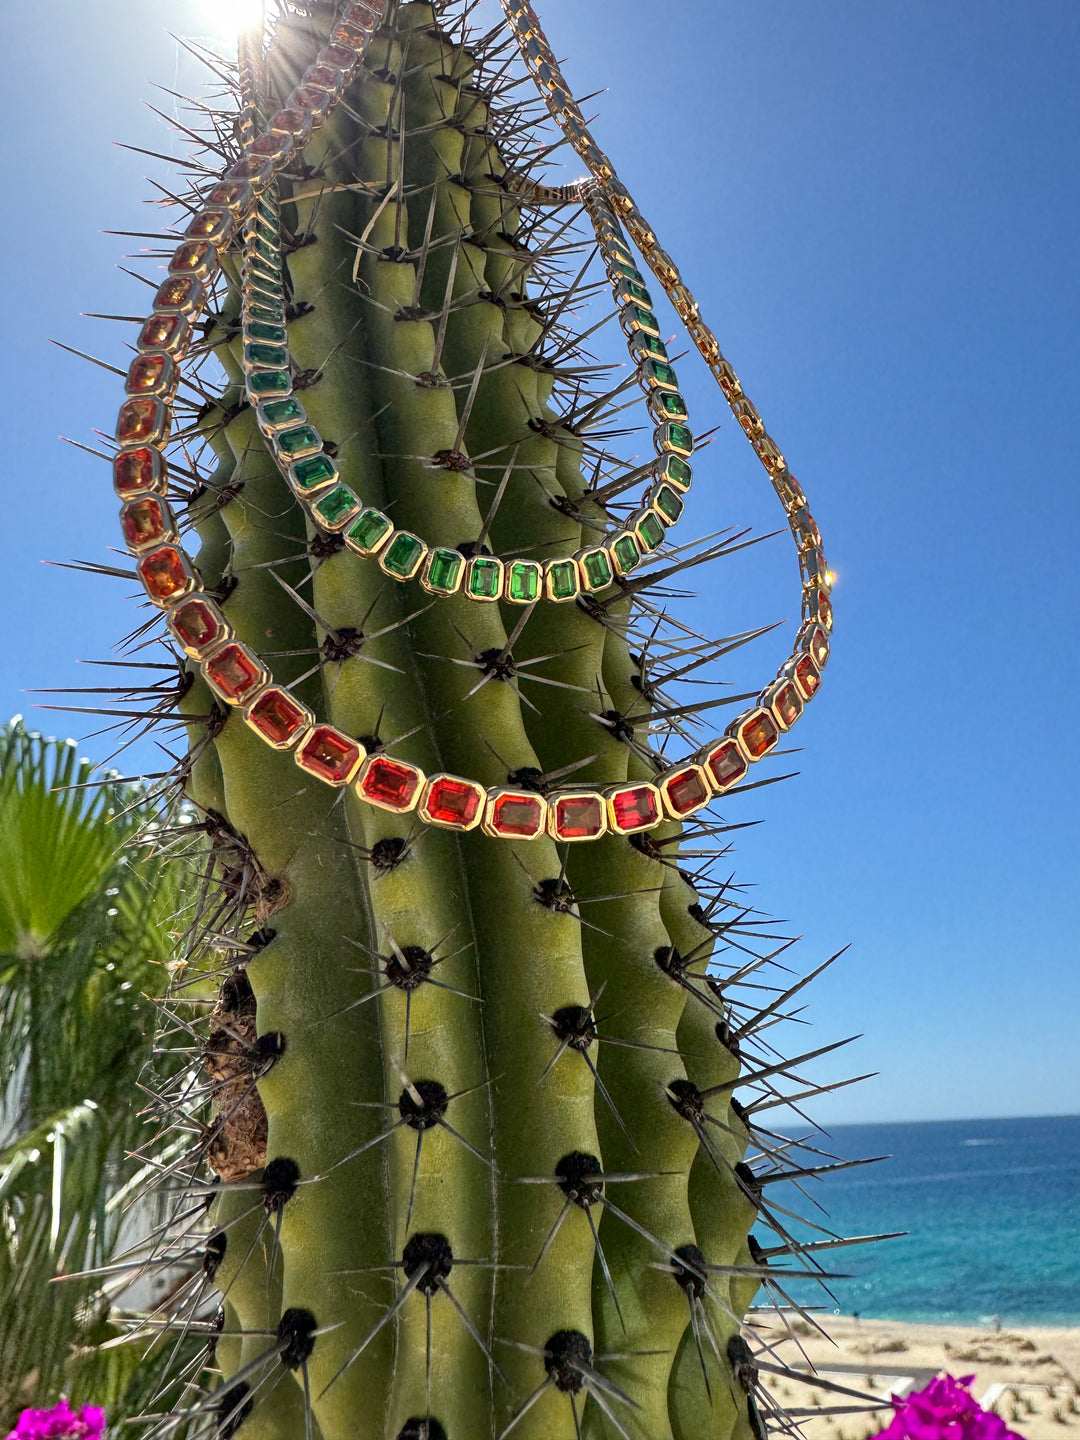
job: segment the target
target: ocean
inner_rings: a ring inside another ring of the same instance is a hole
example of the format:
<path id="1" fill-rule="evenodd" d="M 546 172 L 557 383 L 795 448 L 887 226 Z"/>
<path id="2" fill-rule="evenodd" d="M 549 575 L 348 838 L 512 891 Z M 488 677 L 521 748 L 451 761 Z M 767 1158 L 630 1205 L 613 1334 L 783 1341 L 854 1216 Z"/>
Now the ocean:
<path id="1" fill-rule="evenodd" d="M 803 1184 L 829 1214 L 822 1215 L 789 1185 L 769 1187 L 765 1195 L 842 1235 L 907 1231 L 907 1237 L 867 1246 L 838 1249 L 819 1256 L 826 1269 L 853 1277 L 829 1283 L 834 1299 L 815 1286 L 792 1286 L 790 1293 L 802 1303 L 845 1315 L 925 1322 L 1018 1325 L 1080 1325 L 1080 1116 L 839 1126 L 810 1142 L 845 1159 L 888 1154 L 891 1159 Z M 777 1243 L 771 1235 L 757 1232 L 764 1246 Z M 821 1238 L 800 1230 L 800 1238 Z"/>

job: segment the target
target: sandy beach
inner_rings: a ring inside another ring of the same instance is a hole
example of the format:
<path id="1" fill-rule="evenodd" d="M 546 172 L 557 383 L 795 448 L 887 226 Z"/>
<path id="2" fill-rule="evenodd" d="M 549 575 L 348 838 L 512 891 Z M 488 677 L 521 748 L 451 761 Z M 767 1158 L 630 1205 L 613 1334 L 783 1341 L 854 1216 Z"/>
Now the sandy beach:
<path id="1" fill-rule="evenodd" d="M 857 1399 L 824 1390 L 820 1380 L 887 1398 L 891 1393 L 906 1394 L 944 1370 L 956 1376 L 975 1375 L 971 1391 L 980 1402 L 1000 1414 L 1011 1430 L 1029 1440 L 1063 1440 L 1080 1434 L 1080 1328 L 1003 1327 L 1000 1331 L 973 1325 L 933 1325 L 828 1315 L 820 1319 L 831 1340 L 825 1340 L 804 1322 L 789 1316 L 794 1335 L 789 1336 L 781 1318 L 761 1311 L 753 1328 L 758 1338 L 773 1346 L 778 1363 L 790 1369 L 817 1373 L 820 1383 L 804 1383 L 762 1371 L 761 1379 L 767 1391 L 788 1411 L 859 1405 Z M 877 1433 L 889 1421 L 890 1408 L 874 1413 L 814 1415 L 800 1422 L 807 1440 L 862 1440 Z"/>

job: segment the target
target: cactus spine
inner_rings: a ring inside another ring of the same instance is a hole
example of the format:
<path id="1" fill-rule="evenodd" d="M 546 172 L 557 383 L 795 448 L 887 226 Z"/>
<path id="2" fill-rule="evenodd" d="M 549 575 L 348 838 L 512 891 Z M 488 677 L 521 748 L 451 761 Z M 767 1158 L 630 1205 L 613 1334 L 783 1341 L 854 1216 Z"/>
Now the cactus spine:
<path id="1" fill-rule="evenodd" d="M 117 431 L 116 481 L 139 575 L 186 657 L 180 690 L 191 746 L 178 778 L 208 837 L 210 886 L 191 927 L 188 956 L 224 955 L 223 982 L 202 1057 L 213 1115 L 183 1169 L 185 1202 L 203 1195 L 192 1242 L 204 1247 L 205 1281 L 173 1321 L 183 1331 L 217 1304 L 216 1371 L 194 1355 L 148 1434 L 217 1432 L 247 1440 L 467 1440 L 512 1435 L 521 1440 L 725 1440 L 762 1433 L 761 1398 L 740 1323 L 767 1270 L 748 1231 L 761 1221 L 798 1249 L 762 1192 L 787 1161 L 790 1145 L 754 1128 L 734 1086 L 768 1098 L 785 1070 L 754 1037 L 757 988 L 770 956 L 713 957 L 745 931 L 743 909 L 700 858 L 724 828 L 703 806 L 734 789 L 815 694 L 828 653 L 828 576 L 805 500 L 670 260 L 590 136 L 528 5 L 506 0 L 507 22 L 486 35 L 469 31 L 467 4 L 282 4 L 269 35 L 245 34 L 234 81 L 240 107 L 226 174 L 183 201 L 192 217 L 140 341 Z M 677 685 L 734 641 L 699 640 L 666 613 L 663 580 L 725 547 L 680 552 L 665 537 L 684 507 L 693 439 L 631 239 L 714 374 L 782 500 L 800 553 L 805 616 L 792 657 L 752 706 L 711 742 Z M 571 319 L 598 245 L 636 370 L 631 382 L 595 379 Z M 538 179 L 544 117 L 510 63 L 518 51 L 590 182 L 553 190 Z M 617 460 L 605 434 L 635 378 L 645 389 L 657 454 L 645 464 Z M 204 398 L 215 361 L 224 379 L 207 403 L 172 402 L 181 358 Z M 181 549 L 171 499 L 198 546 Z M 192 1096 L 161 1097 L 188 1117 Z M 645 484 L 638 510 L 620 497 Z"/>

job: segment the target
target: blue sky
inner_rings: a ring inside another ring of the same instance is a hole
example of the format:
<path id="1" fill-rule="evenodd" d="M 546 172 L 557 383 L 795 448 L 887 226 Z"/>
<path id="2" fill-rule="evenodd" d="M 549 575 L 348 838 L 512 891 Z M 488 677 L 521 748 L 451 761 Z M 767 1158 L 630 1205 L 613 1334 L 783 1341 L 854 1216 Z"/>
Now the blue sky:
<path id="1" fill-rule="evenodd" d="M 777 0 L 751 6 L 693 0 L 662 8 L 641 0 L 545 0 L 541 12 L 578 94 L 598 89 L 596 134 L 686 276 L 728 354 L 806 488 L 838 576 L 836 645 L 825 688 L 799 729 L 799 778 L 732 802 L 730 819 L 766 822 L 739 834 L 739 870 L 762 907 L 789 920 L 808 966 L 850 940 L 848 955 L 812 988 L 812 1041 L 862 1031 L 850 1064 L 883 1076 L 818 1106 L 827 1121 L 1076 1112 L 1079 990 L 1075 931 L 1078 783 L 1073 725 L 1077 707 L 1077 280 L 1080 13 L 1073 1 Z M 0 653 L 0 715 L 32 710 L 26 687 L 93 683 L 76 659 L 105 657 L 136 616 L 125 586 L 43 566 L 42 559 L 103 558 L 117 541 L 113 499 L 100 465 L 56 440 L 112 426 L 118 384 L 47 345 L 48 335 L 120 363 L 129 328 L 80 320 L 79 311 L 138 312 L 143 288 L 115 268 L 128 243 L 100 231 L 156 226 L 141 203 L 161 165 L 112 145 L 174 146 L 142 102 L 173 103 L 149 84 L 191 83 L 194 74 L 164 30 L 207 35 L 212 5 L 58 4 L 14 7 L 7 19 L 9 116 L 8 221 L 4 228 L 7 517 L 0 536 L 9 619 Z M 701 532 L 734 523 L 774 530 L 780 513 L 713 389 L 682 366 L 696 417 L 723 425 L 687 522 Z M 781 538 L 721 567 L 704 585 L 694 612 L 714 633 L 792 615 L 798 599 L 790 548 Z M 731 676 L 741 689 L 760 683 L 786 651 L 775 634 L 740 659 Z M 83 736 L 87 722 L 43 715 L 43 728 Z"/>

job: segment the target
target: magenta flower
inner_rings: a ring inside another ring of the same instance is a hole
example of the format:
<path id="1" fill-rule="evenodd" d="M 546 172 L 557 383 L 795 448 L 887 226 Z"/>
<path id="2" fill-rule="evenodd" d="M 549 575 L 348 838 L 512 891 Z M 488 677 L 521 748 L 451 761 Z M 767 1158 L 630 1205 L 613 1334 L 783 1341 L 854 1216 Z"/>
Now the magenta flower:
<path id="1" fill-rule="evenodd" d="M 923 1390 L 910 1394 L 905 1400 L 892 1400 L 895 1413 L 888 1427 L 879 1433 L 877 1440 L 1020 1440 L 1016 1433 L 1008 1429 L 1000 1415 L 981 1409 L 969 1391 L 974 1375 L 957 1379 L 947 1375 L 933 1379 Z"/>
<path id="2" fill-rule="evenodd" d="M 77 1413 L 72 1409 L 65 1396 L 50 1410 L 25 1409 L 19 1417 L 15 1429 L 9 1433 L 5 1440 L 101 1440 L 105 1426 L 105 1412 L 101 1407 L 83 1406 Z"/>

